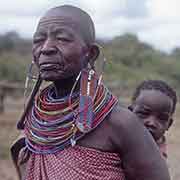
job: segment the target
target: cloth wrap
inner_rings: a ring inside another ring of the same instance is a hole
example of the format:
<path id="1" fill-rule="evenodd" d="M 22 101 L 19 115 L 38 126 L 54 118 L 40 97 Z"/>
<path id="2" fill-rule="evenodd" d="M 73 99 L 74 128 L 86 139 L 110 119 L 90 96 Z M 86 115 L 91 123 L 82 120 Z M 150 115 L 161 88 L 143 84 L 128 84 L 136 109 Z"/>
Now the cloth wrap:
<path id="1" fill-rule="evenodd" d="M 48 154 L 44 155 L 32 153 L 28 162 L 26 171 L 26 175 L 25 180 L 83 180 L 125 180 L 124 174 L 121 168 L 121 160 L 118 154 L 108 152 L 104 152 L 97 150 L 76 145 L 76 146 L 68 148 L 62 151 L 52 154 Z"/>

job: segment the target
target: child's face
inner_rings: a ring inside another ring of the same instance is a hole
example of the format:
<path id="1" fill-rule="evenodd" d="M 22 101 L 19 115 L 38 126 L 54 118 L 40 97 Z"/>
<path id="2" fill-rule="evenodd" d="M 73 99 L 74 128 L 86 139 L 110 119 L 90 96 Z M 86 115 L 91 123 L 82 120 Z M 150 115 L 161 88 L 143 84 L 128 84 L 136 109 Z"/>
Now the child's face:
<path id="1" fill-rule="evenodd" d="M 172 114 L 173 102 L 171 98 L 161 92 L 157 90 L 142 90 L 134 103 L 132 107 L 133 108 L 133 112 L 139 117 L 142 122 L 146 127 L 152 135 L 155 140 L 158 140 L 165 132 L 168 128 L 172 119 L 171 118 Z"/>

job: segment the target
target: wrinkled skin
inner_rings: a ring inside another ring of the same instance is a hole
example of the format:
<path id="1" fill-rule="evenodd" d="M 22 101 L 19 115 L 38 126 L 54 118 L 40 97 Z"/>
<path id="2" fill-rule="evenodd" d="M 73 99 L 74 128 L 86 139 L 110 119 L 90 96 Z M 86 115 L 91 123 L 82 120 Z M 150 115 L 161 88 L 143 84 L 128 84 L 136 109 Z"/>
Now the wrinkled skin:
<path id="1" fill-rule="evenodd" d="M 88 63 L 94 66 L 94 62 L 99 54 L 99 50 L 97 46 L 93 43 L 89 42 L 92 38 L 87 43 L 86 39 L 82 37 L 81 24 L 77 23 L 77 19 L 75 19 L 68 17 L 61 12 L 59 17 L 59 11 L 52 11 L 54 12 L 47 13 L 47 15 L 41 19 L 34 35 L 33 42 L 33 52 L 34 60 L 39 69 L 40 74 L 42 79 L 49 81 L 54 81 L 56 88 L 56 94 L 62 96 L 67 95 L 70 91 L 75 80 L 81 69 L 87 66 Z M 81 19 L 81 16 L 76 18 Z M 56 17 L 56 20 L 53 18 Z"/>
<path id="2" fill-rule="evenodd" d="M 87 46 L 81 37 L 76 32 L 73 28 L 67 24 L 65 19 L 65 22 L 61 22 L 57 24 L 53 23 L 39 24 L 37 31 L 34 36 L 33 45 L 33 52 L 35 59 L 40 71 L 42 79 L 52 81 L 64 79 L 68 79 L 68 78 L 78 74 L 83 66 L 83 60 L 85 60 L 85 56 L 87 52 Z"/>
<path id="3" fill-rule="evenodd" d="M 140 94 L 136 99 L 133 106 L 133 111 L 139 118 L 152 135 L 153 137 L 156 141 L 161 138 L 169 127 L 172 121 L 172 114 L 173 102 L 171 98 L 161 92 L 157 90 L 142 90 Z"/>
<path id="4" fill-rule="evenodd" d="M 71 18 L 67 17 L 67 13 L 59 9 L 59 12 L 53 10 L 48 13 L 41 19 L 34 37 L 33 46 L 33 51 L 34 59 L 39 69 L 42 79 L 49 81 L 53 81 L 57 90 L 56 95 L 57 97 L 69 94 L 76 78 L 81 69 L 86 66 L 88 62 L 93 65 L 100 51 L 93 41 L 86 42 L 84 37 L 86 37 L 81 30 L 81 23 L 78 22 L 78 15 L 71 15 L 70 11 Z M 169 176 L 166 164 L 161 157 L 158 149 L 150 135 L 134 114 L 129 111 L 118 106 L 116 106 L 110 115 L 93 131 L 89 133 L 77 142 L 79 145 L 96 149 L 107 152 L 112 152 L 119 153 L 122 158 L 125 175 L 127 180 L 169 180 Z M 57 18 L 55 23 L 53 19 L 55 15 Z M 79 91 L 78 87 L 76 91 Z"/>

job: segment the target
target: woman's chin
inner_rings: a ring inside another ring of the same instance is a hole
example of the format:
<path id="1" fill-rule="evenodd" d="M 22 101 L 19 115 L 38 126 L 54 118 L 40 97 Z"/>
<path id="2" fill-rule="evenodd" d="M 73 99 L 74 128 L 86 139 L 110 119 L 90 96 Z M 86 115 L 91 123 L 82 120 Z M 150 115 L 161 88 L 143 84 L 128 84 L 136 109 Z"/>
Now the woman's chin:
<path id="1" fill-rule="evenodd" d="M 46 81 L 56 81 L 64 78 L 63 77 L 60 73 L 53 72 L 51 71 L 52 72 L 47 71 L 49 72 L 45 71 L 43 73 L 42 71 L 40 75 L 41 79 L 42 79 Z"/>

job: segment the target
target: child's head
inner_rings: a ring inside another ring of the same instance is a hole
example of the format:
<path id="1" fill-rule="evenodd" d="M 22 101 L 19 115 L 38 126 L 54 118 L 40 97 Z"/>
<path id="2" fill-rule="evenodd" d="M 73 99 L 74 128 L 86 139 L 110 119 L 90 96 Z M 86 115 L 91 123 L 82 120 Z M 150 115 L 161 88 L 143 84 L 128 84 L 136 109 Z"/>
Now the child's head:
<path id="1" fill-rule="evenodd" d="M 137 115 L 153 136 L 155 140 L 157 140 L 163 136 L 165 132 L 171 125 L 173 121 L 172 116 L 175 111 L 177 100 L 176 92 L 166 83 L 164 81 L 158 80 L 150 80 L 146 81 L 143 81 L 136 89 L 136 90 L 133 95 L 132 100 L 132 104 L 130 107 L 133 112 Z"/>

